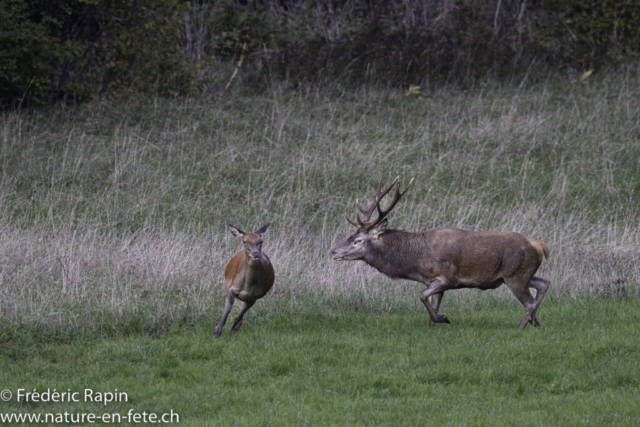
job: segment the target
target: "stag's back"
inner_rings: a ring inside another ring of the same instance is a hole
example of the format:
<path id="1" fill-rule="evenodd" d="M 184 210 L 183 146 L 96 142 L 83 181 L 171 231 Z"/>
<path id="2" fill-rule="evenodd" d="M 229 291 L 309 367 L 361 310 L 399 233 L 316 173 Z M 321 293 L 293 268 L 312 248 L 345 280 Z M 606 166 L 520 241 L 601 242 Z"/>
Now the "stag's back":
<path id="1" fill-rule="evenodd" d="M 365 261 L 390 277 L 421 281 L 432 280 L 440 276 L 455 281 L 464 286 L 476 286 L 493 283 L 497 280 L 511 277 L 515 275 L 532 275 L 542 263 L 542 256 L 548 256 L 548 247 L 543 243 L 535 241 L 515 232 L 478 232 L 447 228 L 438 228 L 416 233 L 388 229 L 383 233 L 367 255 Z"/>

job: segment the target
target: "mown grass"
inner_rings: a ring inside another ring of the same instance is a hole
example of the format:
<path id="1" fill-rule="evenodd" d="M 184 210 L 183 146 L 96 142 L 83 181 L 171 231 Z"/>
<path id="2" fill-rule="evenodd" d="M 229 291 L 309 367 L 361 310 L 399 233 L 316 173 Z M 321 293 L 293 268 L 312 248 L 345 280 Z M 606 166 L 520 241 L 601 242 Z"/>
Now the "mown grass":
<path id="1" fill-rule="evenodd" d="M 4 412 L 126 412 L 132 408 L 158 413 L 177 412 L 184 425 L 420 425 L 431 422 L 440 425 L 636 425 L 640 419 L 640 407 L 636 404 L 640 385 L 640 343 L 635 334 L 640 317 L 636 300 L 610 301 L 584 299 L 569 303 L 546 304 L 539 313 L 543 327 L 516 332 L 522 309 L 514 304 L 497 305 L 490 310 L 448 310 L 452 324 L 429 328 L 427 313 L 410 311 L 387 314 L 368 311 L 314 307 L 264 320 L 247 321 L 239 333 L 231 335 L 227 331 L 217 340 L 212 339 L 215 322 L 193 328 L 177 328 L 157 337 L 143 334 L 48 343 L 29 347 L 25 336 L 19 345 L 4 345 L 0 351 L 0 388 L 54 389 L 63 390 L 126 391 L 129 401 L 104 405 L 90 402 L 23 404 L 14 401 L 0 406 Z"/>

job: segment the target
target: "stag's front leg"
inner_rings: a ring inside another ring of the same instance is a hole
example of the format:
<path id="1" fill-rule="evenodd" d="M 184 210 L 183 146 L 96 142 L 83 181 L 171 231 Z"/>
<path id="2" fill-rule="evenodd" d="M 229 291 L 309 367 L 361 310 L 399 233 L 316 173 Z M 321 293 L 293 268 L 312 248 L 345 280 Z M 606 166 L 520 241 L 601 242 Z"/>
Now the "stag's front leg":
<path id="1" fill-rule="evenodd" d="M 435 310 L 429 302 L 429 297 L 440 293 L 440 298 L 442 297 L 442 293 L 446 290 L 449 289 L 449 285 L 441 279 L 436 279 L 431 282 L 427 288 L 421 293 L 420 298 L 423 303 L 428 311 L 431 319 L 430 324 L 433 322 L 433 324 L 438 323 L 451 323 L 446 316 L 437 314 L 437 307 Z M 439 300 L 438 305 L 439 307 Z"/>
<path id="2" fill-rule="evenodd" d="M 436 314 L 437 314 L 444 292 L 439 292 L 441 293 L 434 294 L 431 298 L 431 299 L 430 303 Z M 434 321 L 430 319 L 430 327 L 434 326 L 435 322 Z"/>
<path id="3" fill-rule="evenodd" d="M 236 332 L 240 327 L 241 326 L 244 314 L 254 305 L 255 301 L 245 301 L 243 304 L 239 313 L 235 318 L 232 327 L 232 332 Z"/>

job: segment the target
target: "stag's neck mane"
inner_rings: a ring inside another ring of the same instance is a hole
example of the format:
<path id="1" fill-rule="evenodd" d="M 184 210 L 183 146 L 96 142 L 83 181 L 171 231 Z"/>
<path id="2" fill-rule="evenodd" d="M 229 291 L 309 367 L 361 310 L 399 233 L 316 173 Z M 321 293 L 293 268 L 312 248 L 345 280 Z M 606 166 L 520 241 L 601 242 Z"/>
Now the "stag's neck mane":
<path id="1" fill-rule="evenodd" d="M 427 239 L 424 233 L 417 233 L 391 229 L 388 229 L 379 236 L 378 240 L 372 243 L 372 250 L 368 252 L 364 259 L 365 262 L 390 278 L 399 279 L 419 280 L 417 276 L 420 270 L 420 260 L 424 260 L 427 255 L 428 249 Z"/>

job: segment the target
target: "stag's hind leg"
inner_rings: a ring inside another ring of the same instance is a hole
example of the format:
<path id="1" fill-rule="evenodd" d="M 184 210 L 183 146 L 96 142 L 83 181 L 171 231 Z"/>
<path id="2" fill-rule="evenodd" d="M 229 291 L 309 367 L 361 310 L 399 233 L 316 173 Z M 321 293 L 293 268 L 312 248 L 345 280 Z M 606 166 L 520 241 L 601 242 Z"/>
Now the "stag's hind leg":
<path id="1" fill-rule="evenodd" d="M 525 309 L 524 317 L 518 327 L 518 331 L 524 329 L 528 323 L 532 323 L 535 314 L 536 302 L 529 290 L 529 282 L 516 278 L 511 278 L 509 279 L 505 279 L 506 284 L 516 297 L 523 305 Z"/>
<path id="2" fill-rule="evenodd" d="M 546 279 L 534 276 L 533 276 L 528 286 L 536 289 L 536 293 L 535 302 L 536 305 L 533 311 L 532 318 L 530 323 L 534 326 L 541 326 L 536 316 L 537 309 L 538 309 L 549 287 L 550 281 Z"/>

